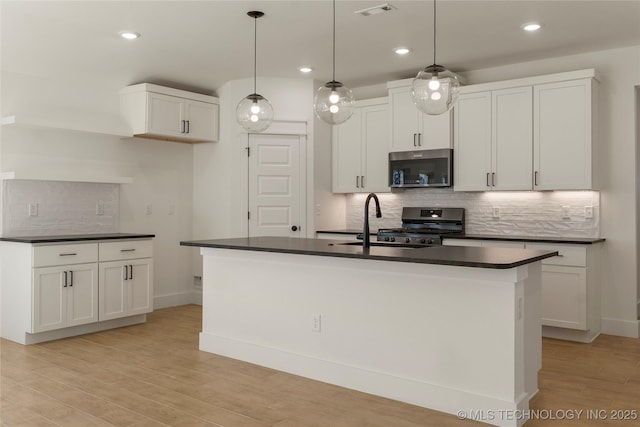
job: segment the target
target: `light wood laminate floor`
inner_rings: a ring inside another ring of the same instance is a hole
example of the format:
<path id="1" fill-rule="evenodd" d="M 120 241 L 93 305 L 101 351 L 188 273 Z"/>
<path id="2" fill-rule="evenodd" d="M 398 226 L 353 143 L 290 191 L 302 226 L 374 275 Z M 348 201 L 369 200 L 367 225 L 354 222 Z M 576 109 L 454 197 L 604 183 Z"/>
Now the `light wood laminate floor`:
<path id="1" fill-rule="evenodd" d="M 22 346 L 6 340 L 1 340 L 0 417 L 3 426 L 136 426 L 321 427 L 417 427 L 480 426 L 485 424 L 342 388 L 203 352 L 198 351 L 198 335 L 201 323 L 201 306 L 189 305 L 156 311 L 148 316 L 148 322 L 144 324 L 30 346 Z M 543 367 L 539 377 L 540 391 L 531 404 L 540 419 L 531 419 L 525 426 L 640 426 L 640 340 L 601 335 L 592 345 L 543 339 Z M 612 420 L 616 410 L 637 411 L 636 419 Z M 587 416 L 588 410 L 601 410 L 597 416 Z"/>

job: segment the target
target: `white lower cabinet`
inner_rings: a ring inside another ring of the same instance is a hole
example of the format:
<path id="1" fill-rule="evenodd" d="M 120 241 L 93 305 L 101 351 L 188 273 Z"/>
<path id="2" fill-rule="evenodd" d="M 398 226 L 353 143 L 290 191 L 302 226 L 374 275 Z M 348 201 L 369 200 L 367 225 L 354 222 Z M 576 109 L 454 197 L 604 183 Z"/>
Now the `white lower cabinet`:
<path id="1" fill-rule="evenodd" d="M 31 332 L 34 333 L 90 323 L 98 321 L 98 268 L 97 263 L 35 268 L 33 272 L 33 304 L 32 309 L 33 319 Z"/>
<path id="2" fill-rule="evenodd" d="M 138 316 L 153 311 L 153 249 L 151 239 L 138 239 L 95 242 L 51 243 L 44 244 L 4 241 L 0 242 L 1 277 L 2 283 L 0 290 L 2 337 L 23 344 L 29 344 L 143 322 L 145 316 Z"/>
<path id="3" fill-rule="evenodd" d="M 107 320 L 151 312 L 153 308 L 152 301 L 152 275 L 153 267 L 152 258 L 116 261 L 100 263 L 100 269 L 99 316 L 100 320 Z"/>

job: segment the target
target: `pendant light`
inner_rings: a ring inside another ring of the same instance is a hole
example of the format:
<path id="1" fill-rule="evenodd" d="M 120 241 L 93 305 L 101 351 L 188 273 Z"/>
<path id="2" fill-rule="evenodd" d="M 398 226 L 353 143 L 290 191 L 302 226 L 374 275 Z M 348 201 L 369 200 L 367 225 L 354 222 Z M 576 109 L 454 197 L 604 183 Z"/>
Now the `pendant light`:
<path id="1" fill-rule="evenodd" d="M 257 19 L 265 15 L 260 11 L 251 11 L 246 14 L 254 19 L 254 89 L 253 93 L 242 99 L 239 103 L 236 110 L 236 120 L 243 128 L 249 132 L 261 132 L 268 128 L 272 122 L 273 118 L 273 108 L 268 100 L 256 92 L 256 80 L 257 44 Z"/>
<path id="2" fill-rule="evenodd" d="M 352 91 L 341 83 L 335 80 L 335 52 L 336 48 L 335 23 L 335 0 L 333 0 L 333 71 L 332 80 L 319 88 L 316 92 L 314 99 L 314 108 L 316 116 L 328 124 L 338 124 L 344 122 L 350 118 L 353 113 L 355 100 Z"/>
<path id="3" fill-rule="evenodd" d="M 412 99 L 418 109 L 427 114 L 434 115 L 442 114 L 450 110 L 457 98 L 459 90 L 459 82 L 456 75 L 442 66 L 436 64 L 436 0 L 433 1 L 433 64 L 420 71 L 413 81 L 412 88 Z"/>

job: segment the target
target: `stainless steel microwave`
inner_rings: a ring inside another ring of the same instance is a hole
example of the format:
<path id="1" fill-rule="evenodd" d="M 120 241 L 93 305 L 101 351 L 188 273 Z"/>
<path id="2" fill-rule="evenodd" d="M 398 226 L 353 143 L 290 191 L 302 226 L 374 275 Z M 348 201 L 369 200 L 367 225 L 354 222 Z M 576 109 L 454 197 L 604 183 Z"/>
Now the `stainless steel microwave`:
<path id="1" fill-rule="evenodd" d="M 393 152 L 389 153 L 389 186 L 393 188 L 431 188 L 451 187 L 453 183 L 453 149 L 433 149 L 431 150 L 421 150 L 415 151 Z"/>

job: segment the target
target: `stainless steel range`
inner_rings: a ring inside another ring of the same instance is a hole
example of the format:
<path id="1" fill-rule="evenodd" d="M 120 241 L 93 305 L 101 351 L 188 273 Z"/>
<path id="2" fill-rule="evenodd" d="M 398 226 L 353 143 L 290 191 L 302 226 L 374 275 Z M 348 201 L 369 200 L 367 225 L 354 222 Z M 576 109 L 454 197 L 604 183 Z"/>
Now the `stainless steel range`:
<path id="1" fill-rule="evenodd" d="M 402 213 L 402 227 L 393 229 L 380 229 L 377 234 L 377 241 L 408 245 L 412 247 L 435 246 L 442 245 L 442 236 L 449 234 L 464 234 L 465 227 L 464 214 L 464 208 L 440 208 L 418 207 L 404 207 Z"/>

